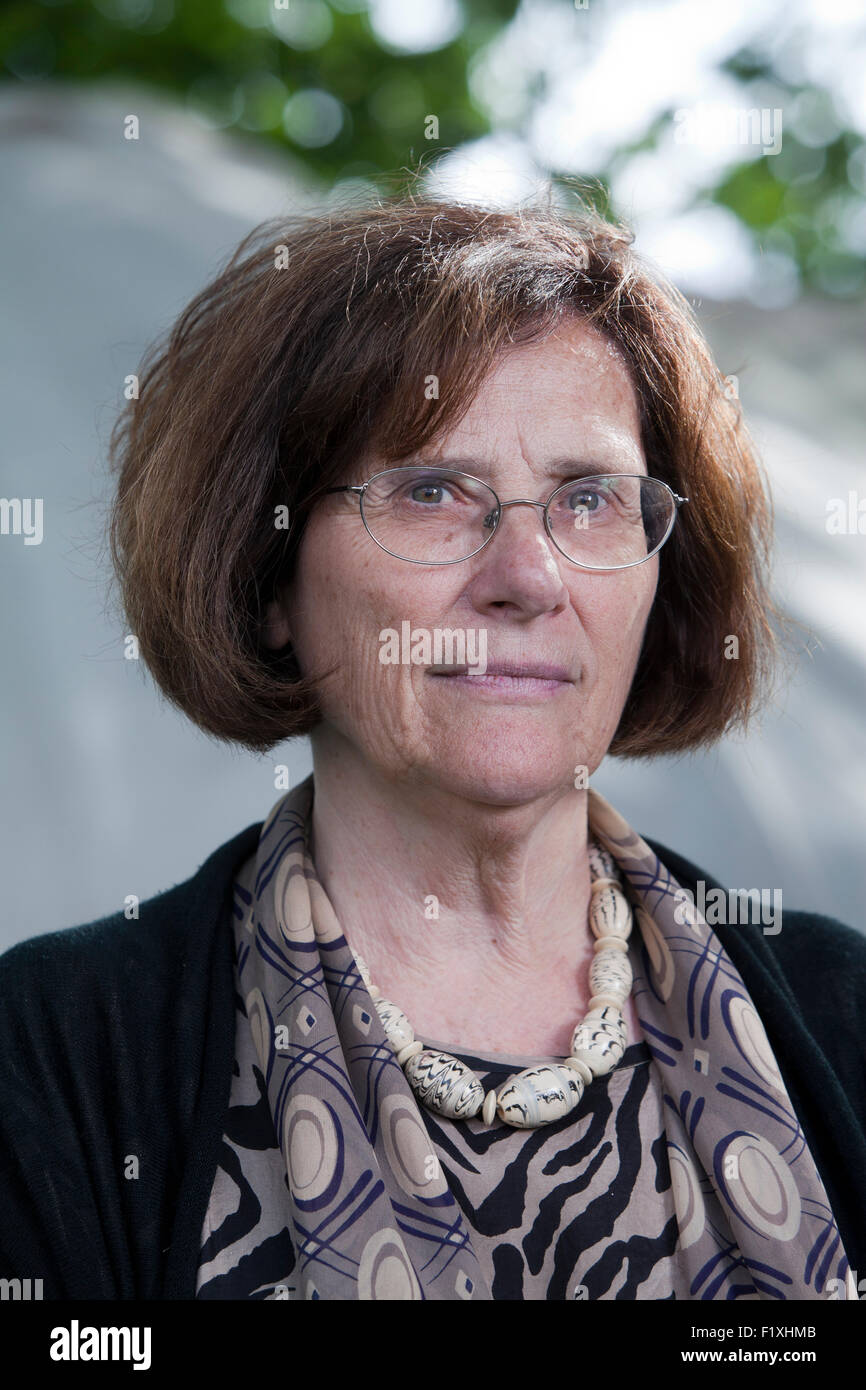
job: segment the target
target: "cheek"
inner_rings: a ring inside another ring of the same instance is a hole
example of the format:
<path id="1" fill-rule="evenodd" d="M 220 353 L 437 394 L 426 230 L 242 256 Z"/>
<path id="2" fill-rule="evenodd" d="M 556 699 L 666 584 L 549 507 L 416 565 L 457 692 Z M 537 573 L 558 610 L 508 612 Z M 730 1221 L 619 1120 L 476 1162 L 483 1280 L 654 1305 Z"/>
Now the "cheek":
<path id="1" fill-rule="evenodd" d="M 377 711 L 380 718 L 385 706 L 409 697 L 405 668 L 386 666 L 380 660 L 380 634 L 386 629 L 400 630 L 401 622 L 409 618 L 416 626 L 420 596 L 400 581 L 404 575 L 391 576 L 366 552 L 369 542 L 341 530 L 336 534 L 311 535 L 299 558 L 295 591 L 298 598 L 293 610 L 297 653 L 304 673 L 319 679 L 324 712 L 336 720 L 342 711 L 351 722 L 363 721 Z"/>
<path id="2" fill-rule="evenodd" d="M 653 563 L 653 568 L 648 575 L 618 575 L 614 585 L 602 589 L 603 576 L 597 578 L 595 591 L 583 605 L 584 623 L 597 663 L 600 683 L 607 688 L 630 682 L 639 656 L 647 621 L 655 596 L 658 575 L 657 564 L 647 561 L 647 568 Z"/>
<path id="3" fill-rule="evenodd" d="M 363 557 L 357 554 L 358 538 L 354 531 L 349 531 L 343 518 L 340 525 L 309 522 L 302 540 L 287 608 L 299 659 L 306 673 L 313 674 L 316 669 L 334 664 L 346 651 L 347 644 L 357 645 L 359 629 L 363 634 L 369 625 L 369 610 L 364 600 Z"/>

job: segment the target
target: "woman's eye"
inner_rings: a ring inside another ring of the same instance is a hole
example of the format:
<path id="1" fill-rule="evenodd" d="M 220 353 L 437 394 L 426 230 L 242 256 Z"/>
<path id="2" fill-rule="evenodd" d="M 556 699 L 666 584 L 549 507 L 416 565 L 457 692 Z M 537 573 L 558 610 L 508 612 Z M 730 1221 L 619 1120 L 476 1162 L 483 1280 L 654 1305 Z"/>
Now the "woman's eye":
<path id="1" fill-rule="evenodd" d="M 430 482 L 424 483 L 413 483 L 408 491 L 409 500 L 425 504 L 433 504 L 449 500 L 451 495 L 449 489 L 443 484 Z"/>
<path id="2" fill-rule="evenodd" d="M 597 506 L 592 505 L 593 500 L 598 503 L 601 494 L 591 490 L 580 490 L 582 491 L 570 494 L 568 499 L 569 507 L 573 510 L 598 510 Z"/>
<path id="3" fill-rule="evenodd" d="M 412 490 L 412 500 L 428 502 L 432 500 L 439 500 L 431 496 L 431 494 L 442 493 L 443 489 L 437 485 L 431 484 L 416 485 Z"/>

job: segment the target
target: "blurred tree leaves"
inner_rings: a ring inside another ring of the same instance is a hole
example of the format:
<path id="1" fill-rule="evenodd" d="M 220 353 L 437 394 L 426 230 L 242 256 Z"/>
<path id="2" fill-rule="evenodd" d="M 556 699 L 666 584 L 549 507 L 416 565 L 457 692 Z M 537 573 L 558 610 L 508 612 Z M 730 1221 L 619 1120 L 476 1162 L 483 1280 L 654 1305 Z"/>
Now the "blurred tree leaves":
<path id="1" fill-rule="evenodd" d="M 348 12 L 319 0 L 289 0 L 288 9 L 277 10 L 269 0 L 54 0 L 50 3 L 7 3 L 0 11 L 0 58 L 6 79 L 128 80 L 151 85 L 185 99 L 214 125 L 253 131 L 265 140 L 292 147 L 326 183 L 358 170 L 369 176 L 399 168 L 423 152 L 456 145 L 485 133 L 489 124 L 470 98 L 466 73 L 473 55 L 513 17 L 518 0 L 474 0 L 471 16 L 455 40 L 429 53 L 393 53 L 380 43 L 363 8 Z M 328 94 L 338 105 L 321 109 L 338 113 L 339 129 L 326 144 L 313 143 L 316 134 L 298 118 L 293 141 L 284 124 L 284 109 L 298 93 Z M 425 117 L 434 113 L 439 119 L 439 144 L 425 139 Z"/>
<path id="2" fill-rule="evenodd" d="M 364 0 L 286 0 L 224 0 L 7 0 L 0 10 L 0 72 L 5 80 L 127 81 L 149 85 L 184 101 L 212 125 L 291 150 L 326 184 L 356 175 L 395 191 L 421 159 L 428 167 L 441 153 L 489 132 L 489 118 L 472 99 L 470 77 L 474 61 L 515 16 L 519 0 L 463 0 L 463 24 L 452 38 L 426 52 L 404 52 L 385 42 L 372 26 Z M 702 196 L 731 210 L 754 234 L 761 249 L 792 260 L 804 285 L 830 295 L 851 296 L 866 287 L 866 146 L 857 132 L 840 128 L 828 91 L 783 82 L 764 54 L 746 49 L 729 57 L 722 68 L 750 94 L 765 79 L 780 93 L 787 118 L 782 152 L 742 161 Z M 585 195 L 606 210 L 610 208 L 604 170 Z M 663 123 L 656 120 L 630 149 L 653 148 Z M 425 138 L 425 121 L 433 114 L 439 120 L 438 139 Z M 552 178 L 565 186 L 575 175 L 551 169 Z M 792 131 L 786 114 L 793 109 L 801 114 Z"/>

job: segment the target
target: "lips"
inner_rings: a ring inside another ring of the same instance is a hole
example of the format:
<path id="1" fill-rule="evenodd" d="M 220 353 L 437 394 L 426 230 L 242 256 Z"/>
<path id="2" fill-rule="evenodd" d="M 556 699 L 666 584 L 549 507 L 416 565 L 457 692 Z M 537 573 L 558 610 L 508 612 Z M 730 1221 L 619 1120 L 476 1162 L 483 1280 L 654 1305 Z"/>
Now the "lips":
<path id="1" fill-rule="evenodd" d="M 516 678 L 529 678 L 569 682 L 573 679 L 565 667 L 551 663 L 524 663 L 501 661 L 487 663 L 483 674 L 489 676 L 498 675 Z M 470 675 L 475 674 L 467 664 L 431 667 L 429 675 Z"/>

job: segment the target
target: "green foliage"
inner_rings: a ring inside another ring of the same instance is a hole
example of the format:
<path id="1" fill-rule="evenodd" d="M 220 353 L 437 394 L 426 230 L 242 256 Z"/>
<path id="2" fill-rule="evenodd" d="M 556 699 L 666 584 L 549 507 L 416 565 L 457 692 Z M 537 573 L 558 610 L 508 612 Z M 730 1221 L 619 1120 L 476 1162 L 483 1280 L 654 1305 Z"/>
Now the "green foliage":
<path id="1" fill-rule="evenodd" d="M 327 182 L 356 171 L 371 176 L 399 168 L 417 157 L 479 137 L 489 126 L 468 95 L 467 70 L 474 53 L 513 16 L 517 0 L 487 0 L 474 4 L 471 20 L 453 42 L 431 53 L 394 54 L 378 42 L 365 12 L 343 12 L 318 0 L 289 0 L 288 10 L 275 11 L 266 0 L 178 0 L 99 0 L 56 0 L 51 4 L 11 4 L 0 10 L 0 57 L 4 77 L 135 81 L 183 98 L 215 125 L 251 131 L 266 141 L 296 149 L 318 177 Z M 343 124 L 334 138 L 322 146 L 292 140 L 283 123 L 284 106 L 294 94 L 312 89 L 330 94 L 343 106 Z M 425 118 L 434 113 L 439 119 L 439 142 L 425 140 Z"/>
<path id="2" fill-rule="evenodd" d="M 143 84 L 180 99 L 214 125 L 292 152 L 325 184 L 357 175 L 393 192 L 409 184 L 420 161 L 428 168 L 441 154 L 487 133 L 490 121 L 471 96 L 470 76 L 475 59 L 513 18 L 519 0 L 463 0 L 464 26 L 452 40 L 428 53 L 392 52 L 374 32 L 363 0 L 288 0 L 288 9 L 275 9 L 280 0 L 8 0 L 0 9 L 0 74 L 7 81 L 41 79 Z M 803 283 L 828 294 L 850 295 L 866 284 L 866 245 L 843 234 L 864 200 L 850 185 L 850 168 L 866 169 L 863 141 L 855 131 L 832 131 L 826 144 L 804 143 L 786 127 L 782 153 L 744 161 L 702 196 L 731 210 L 766 248 L 793 258 Z M 786 110 L 805 95 L 781 82 L 764 56 L 745 50 L 724 62 L 724 70 L 752 93 L 755 82 L 770 81 L 783 94 Z M 606 179 L 624 156 L 655 147 L 669 112 L 592 180 L 587 196 L 603 210 L 610 210 Z M 807 89 L 804 94 L 819 105 L 831 95 Z M 543 81 L 529 86 L 535 100 L 541 100 Z M 438 134 L 431 140 L 428 117 L 438 118 Z"/>

